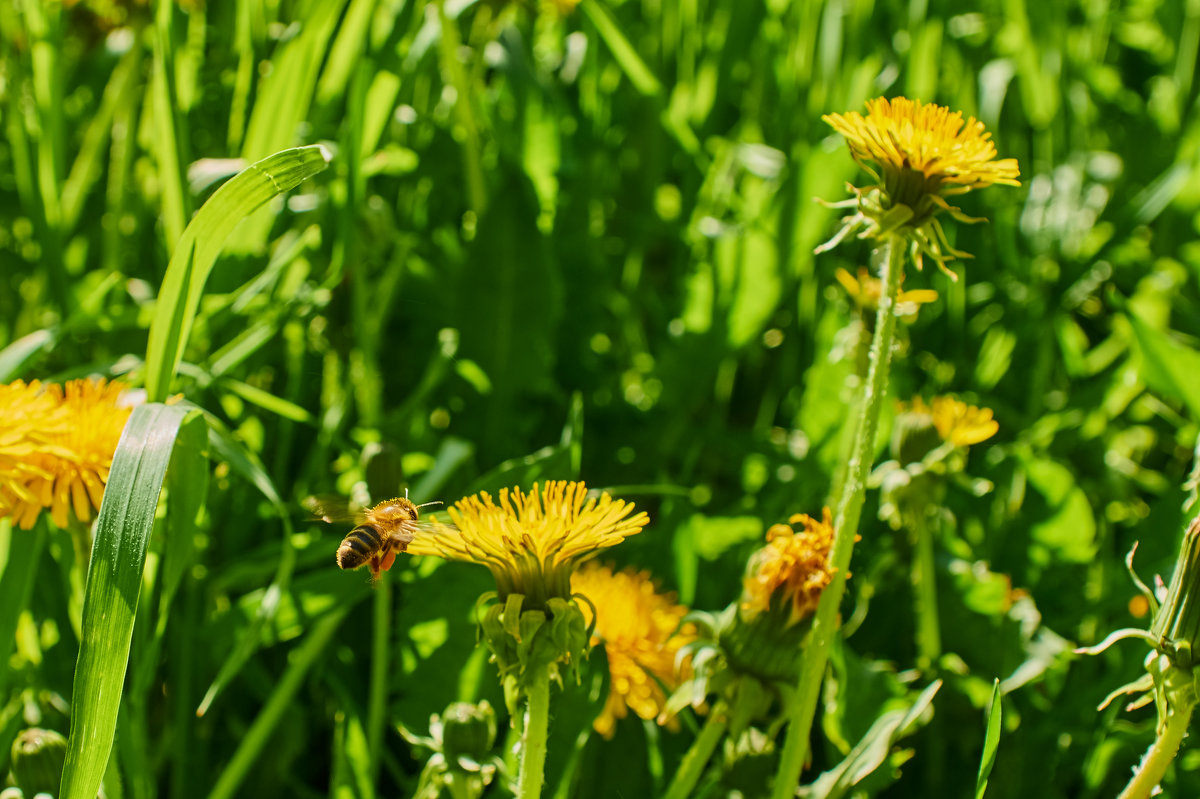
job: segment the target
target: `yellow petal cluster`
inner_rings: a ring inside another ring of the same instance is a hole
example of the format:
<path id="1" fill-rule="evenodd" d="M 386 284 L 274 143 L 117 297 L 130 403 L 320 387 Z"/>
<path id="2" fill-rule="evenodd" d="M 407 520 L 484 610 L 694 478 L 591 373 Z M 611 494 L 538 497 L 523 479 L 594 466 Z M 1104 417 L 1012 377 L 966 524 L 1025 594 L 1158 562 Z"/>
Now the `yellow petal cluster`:
<path id="1" fill-rule="evenodd" d="M 857 278 L 844 268 L 839 267 L 835 274 L 836 279 L 847 291 L 856 305 L 865 310 L 876 311 L 882 294 L 882 280 L 872 275 L 866 267 L 859 267 Z M 897 301 L 897 316 L 906 317 L 916 315 L 921 305 L 934 302 L 939 298 L 936 290 L 918 289 L 909 291 L 900 291 Z"/>
<path id="2" fill-rule="evenodd" d="M 66 527 L 71 513 L 82 522 L 90 521 L 92 510 L 100 507 L 113 455 L 132 408 L 121 400 L 126 384 L 101 380 L 72 380 L 63 385 L 18 381 L 0 387 L 0 517 L 8 516 L 23 529 L 31 529 L 43 509 L 48 509 L 56 526 Z"/>
<path id="3" fill-rule="evenodd" d="M 742 617 L 748 621 L 773 608 L 788 608 L 787 625 L 795 624 L 815 612 L 822 590 L 832 581 L 832 568 L 828 562 L 834 534 L 830 510 L 825 507 L 821 521 L 804 514 L 793 515 L 787 524 L 773 525 L 767 532 L 767 544 L 751 556 L 744 581 L 740 609 Z"/>
<path id="4" fill-rule="evenodd" d="M 631 516 L 633 504 L 612 498 L 607 492 L 592 497 L 582 482 L 552 481 L 527 493 L 518 488 L 501 489 L 497 501 L 485 492 L 462 499 L 446 510 L 454 526 L 441 525 L 418 533 L 406 550 L 410 553 L 478 563 L 487 567 L 495 577 L 502 602 L 511 593 L 525 594 L 527 607 L 540 607 L 551 597 L 567 598 L 570 594 L 570 576 L 576 565 L 595 553 L 612 546 L 641 531 L 649 519 L 643 511 Z"/>
<path id="5" fill-rule="evenodd" d="M 883 169 L 886 183 L 906 172 L 920 174 L 924 179 L 922 191 L 940 195 L 957 194 L 995 184 L 1019 186 L 1019 167 L 1015 158 L 997 159 L 997 149 L 983 123 L 972 117 L 964 121 L 962 113 L 934 104 L 927 104 L 902 97 L 891 99 L 880 97 L 866 102 L 868 112 L 865 116 L 857 112 L 825 115 L 822 119 L 844 136 L 854 158 L 866 169 L 873 172 L 865 162 L 873 161 Z M 893 196 L 894 201 L 904 202 L 906 198 Z"/>
<path id="6" fill-rule="evenodd" d="M 678 686 L 682 676 L 676 664 L 679 649 L 695 639 L 695 632 L 690 625 L 679 626 L 688 609 L 676 603 L 672 595 L 658 592 L 648 572 L 629 568 L 615 573 L 611 567 L 590 563 L 575 573 L 572 579 L 572 589 L 587 598 L 595 608 L 596 618 L 592 642 L 605 644 L 611 678 L 609 695 L 602 713 L 594 722 L 594 729 L 606 738 L 613 737 L 617 720 L 626 717 L 631 709 L 639 718 L 671 724 L 676 722 L 663 716 L 668 692 Z M 587 601 L 579 604 L 591 624 L 592 611 Z"/>
<path id="7" fill-rule="evenodd" d="M 857 199 L 834 205 L 838 207 L 856 207 L 857 213 L 845 219 L 841 231 L 816 251 L 831 249 L 856 230 L 862 238 L 900 233 L 908 240 L 917 268 L 921 268 L 923 256 L 928 255 L 946 272 L 945 261 L 971 256 L 951 247 L 936 215 L 944 211 L 964 222 L 978 222 L 947 202 L 946 198 L 995 184 L 1019 186 L 1019 166 L 1015 158 L 997 159 L 997 149 L 984 125 L 973 117 L 964 120 L 962 112 L 901 97 L 891 99 L 880 97 L 866 102 L 867 113 L 828 114 L 822 118 L 845 138 L 854 160 L 876 179 L 877 186 L 865 190 L 850 187 Z"/>
<path id="8" fill-rule="evenodd" d="M 937 396 L 927 405 L 921 397 L 915 397 L 909 406 L 901 405 L 901 410 L 927 414 L 931 417 L 941 439 L 957 446 L 967 446 L 987 440 L 998 432 L 999 426 L 990 408 L 971 406 L 955 398 L 947 396 Z"/>

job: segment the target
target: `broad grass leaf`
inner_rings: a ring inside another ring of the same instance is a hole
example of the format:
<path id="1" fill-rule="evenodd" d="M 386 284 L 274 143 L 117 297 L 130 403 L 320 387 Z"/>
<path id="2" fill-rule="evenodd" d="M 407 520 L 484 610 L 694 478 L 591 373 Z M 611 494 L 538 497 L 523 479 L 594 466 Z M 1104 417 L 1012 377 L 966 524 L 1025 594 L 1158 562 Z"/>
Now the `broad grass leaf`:
<path id="1" fill-rule="evenodd" d="M 245 217 L 274 197 L 289 190 L 326 167 L 329 161 L 329 153 L 319 145 L 282 151 L 255 163 L 221 186 L 209 199 L 188 225 L 169 264 L 160 290 L 150 331 L 146 359 L 146 385 L 148 397 L 152 402 L 165 399 L 187 342 L 204 290 L 205 284 L 227 237 Z"/>
<path id="2" fill-rule="evenodd" d="M 1030 485 L 1042 495 L 1050 511 L 1048 516 L 1030 524 L 1030 538 L 1053 554 L 1053 558 L 1070 563 L 1086 563 L 1091 561 L 1096 551 L 1096 523 L 1094 513 L 1086 492 L 1078 485 L 1071 470 L 1063 464 L 1048 458 L 1028 457 L 1023 460 Z M 1051 556 L 1031 554 L 1035 561 L 1045 561 Z"/>
<path id="3" fill-rule="evenodd" d="M 900 740 L 913 732 L 929 718 L 927 711 L 942 684 L 942 680 L 936 680 L 914 698 L 906 698 L 904 706 L 883 711 L 839 765 L 825 772 L 810 785 L 801 789 L 798 795 L 806 799 L 837 799 L 850 795 L 875 795 L 899 776 L 899 766 L 912 756 L 911 752 L 894 752 L 893 748 Z"/>
<path id="4" fill-rule="evenodd" d="M 82 636 L 74 682 L 70 732 L 60 795 L 66 799 L 94 799 L 101 784 L 115 733 L 148 543 L 155 519 L 159 495 L 179 430 L 189 411 L 182 407 L 151 403 L 134 408 L 117 447 L 94 533 L 95 537 L 85 592 Z"/>
<path id="5" fill-rule="evenodd" d="M 1133 332 L 1141 357 L 1140 376 L 1151 389 L 1163 396 L 1183 403 L 1191 413 L 1193 420 L 1200 421 L 1200 353 L 1173 340 L 1165 333 L 1146 324 L 1133 314 L 1126 317 Z"/>

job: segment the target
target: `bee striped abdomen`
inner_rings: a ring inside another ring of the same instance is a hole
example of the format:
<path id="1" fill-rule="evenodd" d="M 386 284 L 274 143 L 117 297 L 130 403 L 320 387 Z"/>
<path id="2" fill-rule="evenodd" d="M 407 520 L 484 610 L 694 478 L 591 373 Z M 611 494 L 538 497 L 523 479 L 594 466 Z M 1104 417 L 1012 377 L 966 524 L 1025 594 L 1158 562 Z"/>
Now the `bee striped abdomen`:
<path id="1" fill-rule="evenodd" d="M 384 541 L 382 534 L 374 525 L 364 524 L 352 529 L 339 546 L 336 557 L 340 569 L 356 569 L 364 564 L 381 551 Z"/>

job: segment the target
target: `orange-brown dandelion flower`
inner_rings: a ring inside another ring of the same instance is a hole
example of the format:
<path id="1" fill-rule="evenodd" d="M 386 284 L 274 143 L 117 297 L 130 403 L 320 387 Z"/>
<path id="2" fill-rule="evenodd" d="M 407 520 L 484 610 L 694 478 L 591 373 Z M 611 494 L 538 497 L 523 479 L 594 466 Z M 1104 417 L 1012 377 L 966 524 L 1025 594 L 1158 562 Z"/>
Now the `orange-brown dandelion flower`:
<path id="1" fill-rule="evenodd" d="M 773 609 L 787 608 L 786 626 L 794 625 L 815 612 L 822 591 L 833 580 L 829 557 L 834 535 L 830 510 L 825 507 L 821 521 L 804 514 L 793 515 L 787 524 L 776 524 L 767 531 L 767 544 L 751 556 L 744 581 L 740 610 L 742 618 L 748 621 Z"/>
<path id="2" fill-rule="evenodd" d="M 681 675 L 676 665 L 679 649 L 695 639 L 695 633 L 690 625 L 679 626 L 688 609 L 676 603 L 672 595 L 658 592 L 648 572 L 628 568 L 615 574 L 611 567 L 591 563 L 581 568 L 572 578 L 572 589 L 587 598 L 595 608 L 596 616 L 592 644 L 604 641 L 611 678 L 609 695 L 602 713 L 594 722 L 594 728 L 607 739 L 613 736 L 617 720 L 626 717 L 630 709 L 642 719 L 673 725 L 676 720 L 665 715 L 667 693 L 679 685 Z M 588 601 L 579 604 L 590 624 L 592 613 Z"/>

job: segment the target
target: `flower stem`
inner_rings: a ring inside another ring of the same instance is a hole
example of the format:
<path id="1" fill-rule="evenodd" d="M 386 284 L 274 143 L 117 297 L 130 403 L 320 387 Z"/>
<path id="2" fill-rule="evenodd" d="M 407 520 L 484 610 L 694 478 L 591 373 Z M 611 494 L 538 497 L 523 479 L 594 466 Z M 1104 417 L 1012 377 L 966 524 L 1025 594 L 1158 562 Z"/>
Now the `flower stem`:
<path id="1" fill-rule="evenodd" d="M 728 717 L 726 705 L 720 700 L 712 709 L 699 735 L 682 760 L 678 769 L 662 799 L 686 799 L 692 795 L 692 791 L 702 775 L 717 745 L 723 737 L 728 725 Z"/>
<path id="2" fill-rule="evenodd" d="M 831 642 L 835 630 L 865 494 L 866 483 L 872 463 L 879 414 L 886 391 L 896 323 L 895 308 L 903 269 L 904 237 L 892 234 L 886 241 L 881 294 L 872 347 L 866 391 L 861 404 L 856 436 L 835 518 L 835 537 L 830 559 L 834 568 L 833 582 L 823 591 L 805 653 L 796 696 L 789 709 L 787 733 L 772 791 L 772 799 L 792 799 L 808 752 L 808 745 L 821 682 L 825 672 Z"/>
<path id="3" fill-rule="evenodd" d="M 1117 799 L 1144 799 L 1151 796 L 1151 792 L 1161 781 L 1169 765 L 1177 753 L 1188 727 L 1195 705 L 1190 703 L 1181 703 L 1168 715 L 1166 725 L 1142 760 L 1134 776 Z"/>
<path id="4" fill-rule="evenodd" d="M 915 539 L 915 560 L 912 578 L 915 593 L 916 623 L 917 666 L 924 671 L 935 669 L 941 654 L 940 629 L 935 570 L 934 531 L 922 509 L 917 509 L 911 523 Z"/>
<path id="5" fill-rule="evenodd" d="M 548 666 L 539 666 L 530 675 L 526 695 L 527 709 L 521 744 L 520 771 L 516 799 L 536 799 L 541 795 L 544 779 L 544 768 L 546 756 L 549 710 L 550 680 Z"/>

